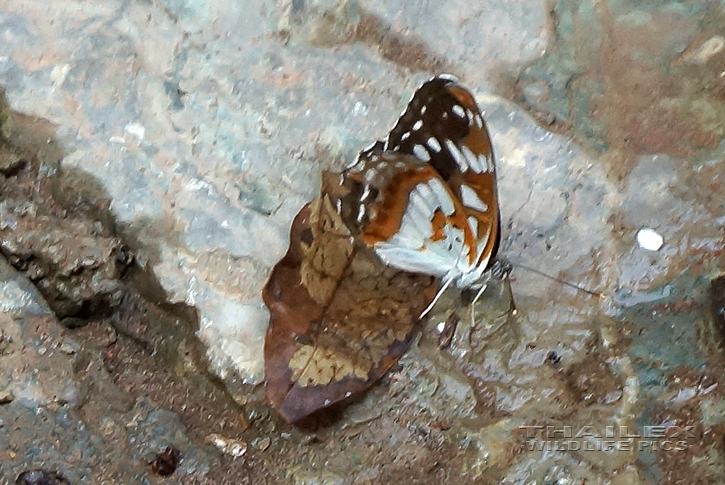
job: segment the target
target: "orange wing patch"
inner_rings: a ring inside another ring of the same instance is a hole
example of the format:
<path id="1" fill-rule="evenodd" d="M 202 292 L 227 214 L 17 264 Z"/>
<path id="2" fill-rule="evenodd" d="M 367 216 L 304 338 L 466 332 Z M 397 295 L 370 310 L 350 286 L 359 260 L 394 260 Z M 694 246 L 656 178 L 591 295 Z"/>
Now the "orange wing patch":
<path id="1" fill-rule="evenodd" d="M 439 208 L 435 210 L 431 223 L 432 225 L 432 233 L 431 240 L 436 241 L 443 240 L 445 237 L 444 228 L 447 222 L 447 219 L 443 212 Z"/>

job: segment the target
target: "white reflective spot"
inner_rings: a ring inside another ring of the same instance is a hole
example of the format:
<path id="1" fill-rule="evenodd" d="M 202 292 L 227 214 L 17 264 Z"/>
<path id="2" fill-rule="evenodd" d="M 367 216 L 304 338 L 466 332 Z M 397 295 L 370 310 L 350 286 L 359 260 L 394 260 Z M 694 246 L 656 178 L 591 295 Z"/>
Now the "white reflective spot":
<path id="1" fill-rule="evenodd" d="M 370 186 L 369 184 L 365 184 L 362 195 L 361 196 L 361 200 L 364 201 L 367 199 L 370 194 Z"/>
<path id="2" fill-rule="evenodd" d="M 68 64 L 62 64 L 54 67 L 51 72 L 50 78 L 54 85 L 61 85 L 64 81 L 66 79 L 67 75 L 71 69 L 71 66 Z"/>
<path id="3" fill-rule="evenodd" d="M 480 173 L 484 171 L 483 167 L 480 164 L 478 158 L 467 146 L 464 145 L 460 148 L 467 161 L 471 169 L 476 173 Z"/>
<path id="4" fill-rule="evenodd" d="M 458 117 L 463 118 L 465 117 L 465 109 L 460 105 L 455 104 L 452 108 L 452 110 Z"/>
<path id="5" fill-rule="evenodd" d="M 447 112 L 443 112 L 442 117 L 443 119 L 447 119 L 448 118 L 448 114 Z"/>
<path id="6" fill-rule="evenodd" d="M 410 132 L 405 132 L 401 137 L 401 141 L 405 141 L 406 139 L 410 137 Z"/>
<path id="7" fill-rule="evenodd" d="M 437 199 L 440 204 L 440 207 L 444 214 L 448 216 L 452 215 L 455 211 L 455 207 L 453 201 L 440 180 L 435 178 L 428 181 L 428 186 L 430 187 Z"/>
<path id="8" fill-rule="evenodd" d="M 438 333 L 442 333 L 445 328 L 445 323 L 446 322 L 442 321 L 437 324 L 436 328 L 438 332 Z"/>
<path id="9" fill-rule="evenodd" d="M 487 204 L 484 203 L 475 191 L 475 190 L 467 185 L 463 184 L 461 186 L 461 200 L 464 205 L 471 208 L 485 213 L 488 209 Z"/>
<path id="10" fill-rule="evenodd" d="M 483 127 L 483 122 L 482 118 L 480 114 L 477 114 L 474 118 L 475 123 L 479 129 Z"/>
<path id="11" fill-rule="evenodd" d="M 426 149 L 421 145 L 416 144 L 413 148 L 413 154 L 418 158 L 426 162 L 430 160 L 430 155 Z"/>
<path id="12" fill-rule="evenodd" d="M 651 251 L 657 251 L 663 246 L 664 240 L 662 236 L 658 233 L 652 229 L 648 228 L 643 228 L 638 231 L 637 236 L 637 241 L 640 247 L 643 249 Z"/>
<path id="13" fill-rule="evenodd" d="M 139 123 L 128 123 L 124 128 L 124 132 L 132 136 L 137 139 L 138 143 L 144 140 L 145 134 L 145 127 Z"/>
<path id="14" fill-rule="evenodd" d="M 427 106 L 425 105 L 423 105 L 420 110 L 420 114 L 422 115 L 425 114 L 426 110 L 427 110 Z"/>
<path id="15" fill-rule="evenodd" d="M 475 116 L 475 114 L 472 110 L 468 110 L 467 108 L 466 113 L 467 115 L 469 120 L 472 122 Z"/>
<path id="16" fill-rule="evenodd" d="M 434 137 L 430 137 L 426 143 L 429 148 L 430 148 L 437 153 L 438 152 L 440 152 L 441 148 L 441 146 L 437 139 Z"/>
<path id="17" fill-rule="evenodd" d="M 365 173 L 363 177 L 365 182 L 369 183 L 368 184 L 372 182 L 376 175 L 375 171 L 371 169 L 370 169 L 365 172 Z"/>
<path id="18" fill-rule="evenodd" d="M 422 126 L 423 124 L 422 120 L 417 120 L 414 124 L 412 128 L 414 131 L 418 131 Z"/>
<path id="19" fill-rule="evenodd" d="M 337 199 L 336 202 L 336 209 L 337 213 L 341 213 L 342 204 L 341 199 Z"/>
<path id="20" fill-rule="evenodd" d="M 446 140 L 445 143 L 448 150 L 462 171 L 466 171 L 469 167 L 467 162 L 465 158 L 456 145 L 450 140 Z"/>

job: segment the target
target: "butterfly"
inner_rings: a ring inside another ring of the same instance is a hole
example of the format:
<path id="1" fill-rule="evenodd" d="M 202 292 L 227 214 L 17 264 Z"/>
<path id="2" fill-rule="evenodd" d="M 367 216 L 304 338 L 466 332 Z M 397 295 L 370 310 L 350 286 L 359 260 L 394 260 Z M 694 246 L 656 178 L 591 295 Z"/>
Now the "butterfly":
<path id="1" fill-rule="evenodd" d="M 293 422 L 369 388 L 382 377 L 409 347 L 423 317 L 449 285 L 477 289 L 481 294 L 501 237 L 495 168 L 490 139 L 479 109 L 472 94 L 452 77 L 439 76 L 421 85 L 387 138 L 362 151 L 355 164 L 340 174 L 324 174 L 321 196 L 303 207 L 291 225 L 289 250 L 274 268 L 262 294 L 272 316 L 265 340 L 265 362 L 267 398 L 286 421 Z M 440 278 L 443 284 L 436 295 L 432 276 Z"/>
<path id="2" fill-rule="evenodd" d="M 497 191 L 496 170 L 490 137 L 479 108 L 471 92 L 451 76 L 438 76 L 424 83 L 416 92 L 387 138 L 362 151 L 355 163 L 341 174 L 340 181 L 348 189 L 348 196 L 340 200 L 337 207 L 344 221 L 387 265 L 406 271 L 431 275 L 441 279 L 442 284 L 437 296 L 423 314 L 427 313 L 443 291 L 453 284 L 460 288 L 478 289 L 477 300 L 484 289 L 500 243 L 500 215 Z"/>

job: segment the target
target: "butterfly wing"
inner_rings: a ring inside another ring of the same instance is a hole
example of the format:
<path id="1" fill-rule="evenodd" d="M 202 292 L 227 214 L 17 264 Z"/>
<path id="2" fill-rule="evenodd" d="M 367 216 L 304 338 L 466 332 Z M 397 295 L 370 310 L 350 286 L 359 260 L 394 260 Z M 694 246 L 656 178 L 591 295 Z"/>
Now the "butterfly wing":
<path id="1" fill-rule="evenodd" d="M 479 108 L 472 94 L 454 78 L 449 76 L 439 76 L 425 83 L 418 89 L 385 142 L 385 149 L 414 155 L 435 168 L 464 206 L 477 242 L 477 265 L 486 268 L 491 264 L 500 240 L 500 215 L 497 196 L 495 163 L 489 134 Z"/>
<path id="2" fill-rule="evenodd" d="M 352 227 L 365 243 L 373 248 L 378 255 L 386 264 L 408 271 L 429 274 L 443 278 L 469 271 L 476 261 L 475 238 L 466 215 L 466 210 L 437 171 L 431 166 L 410 155 L 392 152 L 370 153 L 360 159 L 358 164 L 344 173 L 344 181 L 350 193 L 340 206 L 347 227 Z"/>
<path id="3" fill-rule="evenodd" d="M 361 153 L 358 163 L 346 173 L 355 172 L 366 174 L 358 180 L 360 201 L 357 224 L 364 225 L 363 238 L 387 264 L 411 271 L 421 272 L 455 280 L 458 286 L 471 286 L 490 265 L 498 247 L 500 220 L 497 196 L 495 168 L 489 135 L 479 109 L 471 93 L 451 77 L 436 77 L 420 87 L 384 143 L 379 142 Z M 404 157 L 413 157 L 405 162 L 419 167 L 374 183 L 376 175 L 389 170 L 390 164 Z M 375 217 L 363 213 L 369 206 Z M 454 207 L 448 214 L 444 207 Z"/>

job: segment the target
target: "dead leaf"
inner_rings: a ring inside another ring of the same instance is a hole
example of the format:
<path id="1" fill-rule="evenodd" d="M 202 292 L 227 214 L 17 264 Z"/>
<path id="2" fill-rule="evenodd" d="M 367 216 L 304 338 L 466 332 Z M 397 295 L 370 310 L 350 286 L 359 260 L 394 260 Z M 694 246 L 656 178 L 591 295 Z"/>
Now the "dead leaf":
<path id="1" fill-rule="evenodd" d="M 433 298 L 436 286 L 432 277 L 409 273 L 385 266 L 371 250 L 356 242 L 331 201 L 339 199 L 326 193 L 323 197 L 312 201 L 299 212 L 292 225 L 288 252 L 275 267 L 263 291 L 263 297 L 272 314 L 265 341 L 265 360 L 267 399 L 288 422 L 294 422 L 320 409 L 347 398 L 368 388 L 381 378 L 409 347 L 419 323 L 418 317 Z"/>

